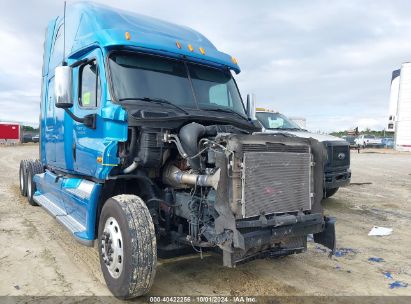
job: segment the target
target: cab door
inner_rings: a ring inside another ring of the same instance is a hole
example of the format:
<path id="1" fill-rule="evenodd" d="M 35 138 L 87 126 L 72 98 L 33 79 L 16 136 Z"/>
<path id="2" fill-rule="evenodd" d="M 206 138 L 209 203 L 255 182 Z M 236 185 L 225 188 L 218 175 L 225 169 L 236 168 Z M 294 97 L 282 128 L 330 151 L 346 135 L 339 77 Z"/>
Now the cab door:
<path id="1" fill-rule="evenodd" d="M 76 173 L 91 176 L 95 174 L 97 166 L 97 158 L 100 156 L 104 141 L 102 128 L 101 111 L 103 100 L 101 87 L 101 79 L 100 75 L 104 75 L 103 57 L 100 49 L 97 49 L 80 59 L 85 62 L 74 69 L 73 78 L 78 80 L 77 87 L 75 91 L 76 101 L 72 109 L 74 115 L 81 118 L 87 115 L 95 115 L 96 119 L 96 129 L 85 126 L 84 124 L 73 121 L 72 130 L 71 155 L 72 167 Z"/>

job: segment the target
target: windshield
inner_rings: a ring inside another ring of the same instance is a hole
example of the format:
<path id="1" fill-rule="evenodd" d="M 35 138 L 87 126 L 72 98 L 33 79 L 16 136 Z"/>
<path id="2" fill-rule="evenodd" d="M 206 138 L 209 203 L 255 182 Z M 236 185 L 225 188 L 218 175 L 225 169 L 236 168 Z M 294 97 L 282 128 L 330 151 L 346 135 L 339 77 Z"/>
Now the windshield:
<path id="1" fill-rule="evenodd" d="M 188 64 L 189 73 L 191 78 L 196 99 L 201 109 L 220 108 L 227 108 L 235 111 L 241 114 L 245 114 L 244 108 L 238 91 L 234 81 L 230 73 L 216 69 L 198 65 Z"/>
<path id="2" fill-rule="evenodd" d="M 110 56 L 109 64 L 114 94 L 117 100 L 150 99 L 161 99 L 166 100 L 178 106 L 187 108 L 208 110 L 213 109 L 218 109 L 234 111 L 245 116 L 245 111 L 238 90 L 230 72 L 195 64 L 188 63 L 178 60 L 170 59 L 158 56 L 148 55 L 137 53 L 116 53 Z"/>
<path id="3" fill-rule="evenodd" d="M 265 129 L 301 129 L 298 125 L 283 115 L 278 113 L 268 112 L 257 112 L 256 115 L 257 118 L 261 123 Z"/>

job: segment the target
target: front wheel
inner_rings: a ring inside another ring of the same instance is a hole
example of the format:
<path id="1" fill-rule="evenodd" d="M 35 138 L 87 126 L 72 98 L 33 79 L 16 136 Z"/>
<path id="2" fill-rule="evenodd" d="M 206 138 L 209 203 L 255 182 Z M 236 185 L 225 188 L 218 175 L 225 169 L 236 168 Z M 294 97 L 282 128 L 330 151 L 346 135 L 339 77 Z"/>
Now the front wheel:
<path id="1" fill-rule="evenodd" d="M 124 299 L 132 298 L 146 294 L 152 286 L 156 271 L 157 255 L 156 241 L 154 225 L 148 209 L 142 199 L 134 195 L 117 195 L 107 200 L 102 209 L 100 217 L 98 233 L 100 262 L 104 278 L 109 289 L 116 297 Z"/>
<path id="2" fill-rule="evenodd" d="M 328 198 L 332 196 L 337 192 L 339 188 L 337 187 L 338 188 L 326 189 L 326 193 L 325 197 Z"/>

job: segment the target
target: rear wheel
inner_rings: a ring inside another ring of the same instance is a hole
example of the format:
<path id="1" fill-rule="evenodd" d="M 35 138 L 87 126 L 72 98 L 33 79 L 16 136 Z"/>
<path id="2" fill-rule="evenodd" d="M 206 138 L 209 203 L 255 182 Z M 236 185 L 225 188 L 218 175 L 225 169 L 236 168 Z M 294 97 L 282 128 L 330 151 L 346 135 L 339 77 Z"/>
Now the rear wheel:
<path id="1" fill-rule="evenodd" d="M 27 198 L 30 205 L 34 206 L 38 206 L 38 205 L 34 200 L 34 194 L 36 191 L 36 186 L 34 182 L 33 177 L 37 174 L 43 173 L 44 171 L 42 164 L 37 160 L 33 161 L 29 161 L 28 163 L 27 170 Z"/>
<path id="2" fill-rule="evenodd" d="M 326 189 L 326 198 L 328 198 L 332 196 L 338 191 L 339 187 L 335 188 L 329 189 Z"/>
<path id="3" fill-rule="evenodd" d="M 19 172 L 19 176 L 20 192 L 22 196 L 26 196 L 27 194 L 27 169 L 29 161 L 30 160 L 21 160 L 20 165 Z"/>
<path id="4" fill-rule="evenodd" d="M 136 297 L 146 294 L 150 289 L 152 285 L 156 271 L 157 253 L 155 231 L 153 222 L 148 209 L 142 199 L 134 195 L 118 195 L 107 200 L 102 209 L 99 224 L 98 234 L 100 262 L 104 278 L 109 289 L 116 297 L 124 299 Z"/>

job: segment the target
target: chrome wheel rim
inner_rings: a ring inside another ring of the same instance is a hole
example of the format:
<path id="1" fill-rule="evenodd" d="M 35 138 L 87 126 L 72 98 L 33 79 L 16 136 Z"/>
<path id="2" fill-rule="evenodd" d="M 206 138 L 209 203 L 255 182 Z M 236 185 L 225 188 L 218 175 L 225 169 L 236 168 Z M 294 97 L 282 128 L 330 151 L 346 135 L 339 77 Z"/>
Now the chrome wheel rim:
<path id="1" fill-rule="evenodd" d="M 118 223 L 115 218 L 109 217 L 105 223 L 104 230 L 101 236 L 100 244 L 102 259 L 108 270 L 110 274 L 113 278 L 117 278 L 121 275 L 123 268 L 124 259 L 123 258 L 123 243 L 122 234 Z"/>
<path id="2" fill-rule="evenodd" d="M 27 195 L 30 199 L 32 190 L 31 180 L 31 176 L 30 172 L 28 172 L 27 177 Z"/>
<path id="3" fill-rule="evenodd" d="M 20 168 L 20 189 L 23 190 L 24 180 L 23 168 Z"/>

